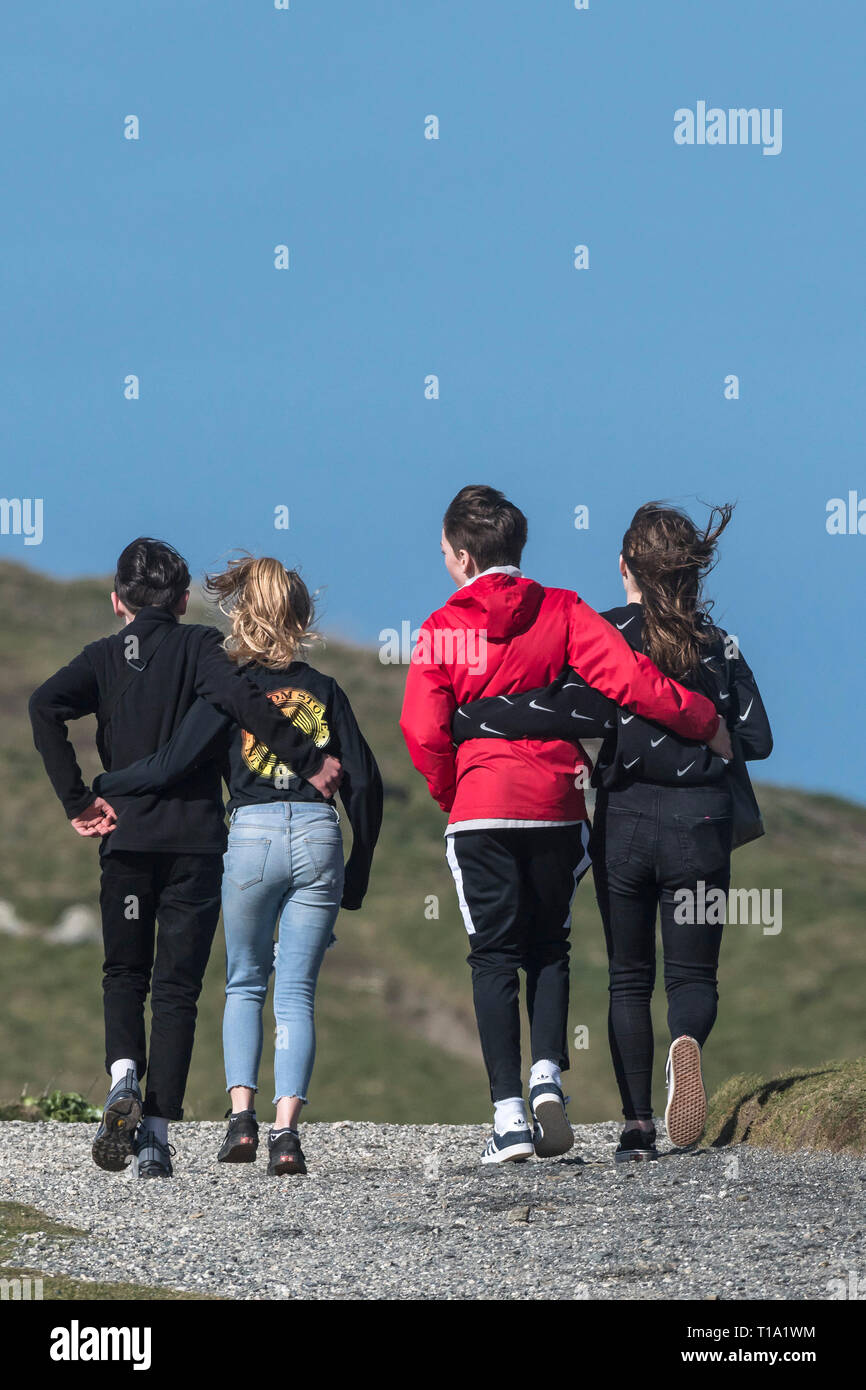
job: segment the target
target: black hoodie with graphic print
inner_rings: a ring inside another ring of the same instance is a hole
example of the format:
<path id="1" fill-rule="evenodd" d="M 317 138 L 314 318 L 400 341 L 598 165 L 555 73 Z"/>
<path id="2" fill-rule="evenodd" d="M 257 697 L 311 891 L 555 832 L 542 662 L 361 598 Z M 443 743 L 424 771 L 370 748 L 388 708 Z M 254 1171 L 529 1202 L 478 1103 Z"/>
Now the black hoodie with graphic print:
<path id="1" fill-rule="evenodd" d="M 281 671 L 250 665 L 240 669 L 267 696 L 270 707 L 280 712 L 280 720 L 310 741 L 319 755 L 329 754 L 340 759 L 343 773 L 339 794 L 353 832 L 352 849 L 346 866 L 342 907 L 359 909 L 367 889 L 372 860 L 382 820 L 383 788 L 377 763 L 358 725 L 348 699 L 335 679 L 298 660 Z M 230 794 L 229 809 L 275 801 L 322 802 L 326 799 L 297 772 L 294 762 L 282 761 L 270 746 L 236 724 L 204 699 L 195 702 L 170 738 L 156 752 L 123 768 L 99 775 L 93 788 L 110 802 L 115 797 L 144 797 L 165 792 L 196 777 L 203 767 L 217 768 L 227 782 Z"/>

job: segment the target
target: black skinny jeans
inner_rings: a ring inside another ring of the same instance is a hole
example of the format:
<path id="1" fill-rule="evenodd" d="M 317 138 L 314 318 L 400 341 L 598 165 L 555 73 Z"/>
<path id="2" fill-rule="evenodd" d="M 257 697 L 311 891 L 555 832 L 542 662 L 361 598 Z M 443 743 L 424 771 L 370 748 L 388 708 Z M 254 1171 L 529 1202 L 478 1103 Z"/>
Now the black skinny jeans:
<path id="1" fill-rule="evenodd" d="M 732 828 L 730 791 L 725 786 L 675 787 L 636 782 L 626 789 L 599 793 L 594 820 L 592 855 L 597 897 L 605 931 L 610 967 L 609 1038 L 612 1058 L 626 1119 L 652 1119 L 653 1035 L 650 1004 L 655 978 L 656 913 L 660 909 L 669 1026 L 672 1039 L 687 1033 L 703 1045 L 715 1022 L 717 1007 L 717 970 L 723 926 L 700 912 L 699 882 L 703 881 L 705 894 L 715 887 L 728 894 Z M 683 901 L 674 895 L 683 888 L 695 892 L 695 921 L 683 921 Z"/>
<path id="2" fill-rule="evenodd" d="M 119 1058 L 131 1058 L 142 1078 L 148 1061 L 145 1034 L 145 999 L 152 988 L 152 1021 L 144 1114 L 182 1120 L 184 1093 L 192 1054 L 198 1000 L 220 912 L 221 901 L 222 855 L 119 851 L 102 856 L 101 902 L 104 950 L 103 984 L 106 1042 L 106 1070 Z"/>

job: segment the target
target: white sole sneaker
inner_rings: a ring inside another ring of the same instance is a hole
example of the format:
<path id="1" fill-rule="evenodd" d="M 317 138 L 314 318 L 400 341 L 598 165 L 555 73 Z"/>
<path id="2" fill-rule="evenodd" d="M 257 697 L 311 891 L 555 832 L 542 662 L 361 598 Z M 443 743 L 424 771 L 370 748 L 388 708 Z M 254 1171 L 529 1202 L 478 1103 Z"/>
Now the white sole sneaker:
<path id="1" fill-rule="evenodd" d="M 533 1157 L 535 1150 L 527 1126 L 527 1131 L 511 1132 L 500 1136 L 494 1131 L 483 1152 L 480 1160 L 482 1164 L 499 1164 L 520 1161 Z"/>
<path id="2" fill-rule="evenodd" d="M 707 1100 L 702 1077 L 700 1045 L 687 1034 L 673 1040 L 669 1052 L 666 1067 L 668 1094 L 665 1116 L 665 1123 L 669 1140 L 677 1148 L 686 1148 L 698 1142 L 704 1132 L 707 1116 Z"/>
<path id="3" fill-rule="evenodd" d="M 569 1151 L 574 1145 L 574 1134 L 568 1119 L 564 1104 L 556 1096 L 552 1095 L 548 1098 L 542 1097 L 533 1108 L 533 1114 L 537 1124 L 537 1131 L 534 1137 L 534 1149 L 537 1156 L 543 1158 L 559 1156 Z"/>

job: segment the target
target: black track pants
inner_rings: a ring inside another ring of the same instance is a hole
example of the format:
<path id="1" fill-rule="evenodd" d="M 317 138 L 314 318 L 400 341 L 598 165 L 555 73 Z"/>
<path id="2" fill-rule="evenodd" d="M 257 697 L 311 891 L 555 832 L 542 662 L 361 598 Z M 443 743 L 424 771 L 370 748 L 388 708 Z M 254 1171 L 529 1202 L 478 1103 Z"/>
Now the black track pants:
<path id="1" fill-rule="evenodd" d="M 567 1028 L 569 977 L 570 907 L 575 888 L 589 866 L 589 826 L 587 822 L 561 827 L 466 830 L 447 837 L 447 853 L 471 947 L 468 959 L 472 972 L 474 1002 L 483 1056 L 494 1102 L 522 1094 L 520 1042 L 519 969 L 526 972 L 526 1003 L 530 1023 L 532 1060 L 551 1059 L 563 1069 L 568 1067 Z"/>

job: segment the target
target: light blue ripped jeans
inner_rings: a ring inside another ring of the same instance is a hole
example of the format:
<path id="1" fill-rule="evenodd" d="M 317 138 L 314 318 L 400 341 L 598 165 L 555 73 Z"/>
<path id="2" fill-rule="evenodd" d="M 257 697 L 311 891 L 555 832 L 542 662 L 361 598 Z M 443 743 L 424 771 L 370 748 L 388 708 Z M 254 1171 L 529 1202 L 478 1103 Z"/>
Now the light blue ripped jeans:
<path id="1" fill-rule="evenodd" d="M 276 1101 L 284 1096 L 306 1100 L 315 1057 L 314 999 L 318 974 L 340 906 L 344 873 L 342 840 L 337 809 L 323 803 L 276 801 L 236 808 L 231 819 L 221 892 L 227 952 L 227 979 L 223 1034 L 227 1090 L 239 1085 L 256 1089 L 263 1044 L 262 1014 L 271 970 L 275 970 L 274 1008 L 276 1027 L 275 1069 Z"/>

